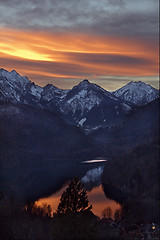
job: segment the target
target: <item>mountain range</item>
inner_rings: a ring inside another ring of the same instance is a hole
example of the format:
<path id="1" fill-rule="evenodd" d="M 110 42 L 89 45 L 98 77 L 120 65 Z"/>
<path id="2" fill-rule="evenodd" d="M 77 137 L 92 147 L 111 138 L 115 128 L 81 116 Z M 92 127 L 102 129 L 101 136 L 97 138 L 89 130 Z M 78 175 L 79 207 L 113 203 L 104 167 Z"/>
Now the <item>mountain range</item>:
<path id="1" fill-rule="evenodd" d="M 23 205 L 29 200 L 33 201 L 59 190 L 65 182 L 73 177 L 77 174 L 82 177 L 86 175 L 87 167 L 90 174 L 94 176 L 93 165 L 80 164 L 82 161 L 95 159 L 99 157 L 103 157 L 107 160 L 103 174 L 103 181 L 105 185 L 111 180 L 111 184 L 122 189 L 133 180 L 139 170 L 141 173 L 145 169 L 147 180 L 144 176 L 144 182 L 150 181 L 149 189 L 151 189 L 152 185 L 157 186 L 155 178 L 150 175 L 151 161 L 155 161 L 154 157 L 156 156 L 156 161 L 152 172 L 154 173 L 158 162 L 156 151 L 159 141 L 159 91 L 149 85 L 142 82 L 131 82 L 119 89 L 113 92 L 109 92 L 97 85 L 84 80 L 69 90 L 60 89 L 50 84 L 43 87 L 37 86 L 26 77 L 22 77 L 14 70 L 10 72 L 0 68 L 0 182 L 0 190 L 9 197 L 13 194 L 15 201 Z M 130 156 L 125 161 L 123 155 L 131 152 Z M 138 152 L 132 154 L 132 150 L 138 147 Z M 150 146 L 153 146 L 150 151 L 151 157 L 147 152 Z M 143 157 L 145 151 L 147 159 Z M 125 179 L 124 183 L 121 183 L 121 179 Z M 144 165 L 140 163 L 144 159 Z M 127 190 L 132 193 L 128 186 Z"/>
<path id="2" fill-rule="evenodd" d="M 159 140 L 159 91 L 149 85 L 142 82 L 131 82 L 120 89 L 113 92 L 109 92 L 97 85 L 84 80 L 69 90 L 60 89 L 50 84 L 43 87 L 37 86 L 26 77 L 22 77 L 14 70 L 9 72 L 1 68 L 0 73 L 0 170 L 1 168 L 0 176 L 4 190 L 9 186 L 13 189 L 17 196 L 29 196 L 30 193 L 40 194 L 42 190 L 45 191 L 47 186 L 51 186 L 51 181 L 54 177 L 52 172 L 56 172 L 56 162 L 62 162 L 66 164 L 92 159 L 100 156 L 108 158 L 114 157 L 129 151 L 137 146 Z M 38 182 L 42 179 L 43 184 Z M 65 168 L 62 174 L 65 175 Z"/>
<path id="3" fill-rule="evenodd" d="M 44 87 L 37 86 L 26 77 L 22 77 L 14 70 L 10 72 L 0 68 L 0 101 L 5 102 L 24 104 L 35 108 L 46 109 L 58 115 L 69 124 L 77 126 L 81 128 L 87 134 L 96 129 L 103 127 L 109 127 L 109 128 L 121 125 L 137 108 L 141 108 L 151 102 L 160 96 L 158 90 L 143 82 L 131 82 L 119 89 L 113 92 L 109 92 L 97 85 L 89 82 L 88 80 L 84 80 L 69 90 L 60 89 L 50 84 L 49 84 Z"/>

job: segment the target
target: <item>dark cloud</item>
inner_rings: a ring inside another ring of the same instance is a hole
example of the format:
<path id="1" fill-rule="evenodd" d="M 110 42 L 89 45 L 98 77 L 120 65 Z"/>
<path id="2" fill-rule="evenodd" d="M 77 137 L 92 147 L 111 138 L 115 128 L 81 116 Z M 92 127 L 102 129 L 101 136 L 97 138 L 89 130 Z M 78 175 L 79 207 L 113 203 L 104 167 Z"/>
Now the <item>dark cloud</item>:
<path id="1" fill-rule="evenodd" d="M 56 62 L 41 61 L 33 60 L 22 60 L 18 58 L 0 58 L 0 66 L 5 66 L 10 68 L 11 65 L 13 67 L 11 68 L 19 69 L 17 68 L 23 69 L 27 69 L 27 71 L 40 71 L 42 77 L 45 72 L 48 74 L 49 73 L 63 75 L 69 75 L 67 76 L 75 75 L 79 76 L 83 74 L 83 75 L 87 75 L 87 73 L 86 68 L 77 64 L 70 63 Z M 14 65 L 13 63 L 14 61 Z"/>
<path id="2" fill-rule="evenodd" d="M 3 26 L 18 28 L 50 30 L 51 31 L 71 31 L 91 32 L 96 34 L 123 35 L 153 35 L 158 34 L 158 4 L 157 0 L 135 0 L 133 5 L 133 0 L 103 0 L 99 1 L 95 0 L 81 0 L 77 1 L 73 0 L 63 0 L 59 1 L 55 0 L 48 0 L 44 1 L 32 0 L 25 1 L 17 0 L 0 0 L 1 7 L 0 10 L 0 25 Z"/>
<path id="3" fill-rule="evenodd" d="M 110 54 L 104 53 L 106 54 L 94 53 L 71 53 L 67 54 L 66 52 L 67 57 L 73 60 L 78 60 L 84 63 L 97 64 L 95 65 L 102 64 L 109 64 L 113 65 L 113 64 L 117 65 L 117 64 L 126 66 L 133 65 L 133 66 L 138 65 L 150 64 L 153 62 L 148 59 L 139 57 L 128 56 L 117 54 Z"/>

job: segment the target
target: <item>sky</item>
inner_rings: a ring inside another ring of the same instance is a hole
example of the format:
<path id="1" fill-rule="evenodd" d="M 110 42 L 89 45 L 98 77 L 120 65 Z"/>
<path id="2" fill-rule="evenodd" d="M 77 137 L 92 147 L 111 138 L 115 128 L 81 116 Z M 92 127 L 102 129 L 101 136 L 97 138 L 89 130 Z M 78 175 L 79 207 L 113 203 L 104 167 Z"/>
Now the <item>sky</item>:
<path id="1" fill-rule="evenodd" d="M 49 83 L 61 88 L 67 89 L 72 87 L 84 79 L 97 84 L 106 89 L 111 91 L 119 88 L 131 81 L 143 81 L 150 84 L 155 88 L 159 88 L 158 74 L 159 76 L 158 61 L 159 57 L 158 52 L 159 39 L 158 24 L 159 20 L 158 5 L 158 0 L 72 0 L 47 0 L 43 1 L 37 0 L 0 0 L 0 67 L 10 71 L 14 69 L 20 74 L 26 76 L 32 81 L 39 85 L 44 86 Z"/>

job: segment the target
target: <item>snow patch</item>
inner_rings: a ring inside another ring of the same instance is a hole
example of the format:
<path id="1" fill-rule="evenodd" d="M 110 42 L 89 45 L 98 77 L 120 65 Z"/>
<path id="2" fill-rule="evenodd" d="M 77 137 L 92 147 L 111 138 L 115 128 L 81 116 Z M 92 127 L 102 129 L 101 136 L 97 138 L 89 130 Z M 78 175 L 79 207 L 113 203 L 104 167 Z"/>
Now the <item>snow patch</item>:
<path id="1" fill-rule="evenodd" d="M 132 110 L 130 106 L 124 103 L 123 104 L 123 110 L 128 113 L 129 112 Z"/>
<path id="2" fill-rule="evenodd" d="M 80 120 L 79 123 L 80 126 L 84 126 L 83 125 L 86 120 L 86 118 L 84 118 Z"/>
<path id="3" fill-rule="evenodd" d="M 86 98 L 85 97 L 87 93 L 87 90 L 82 90 L 72 98 L 67 101 L 69 104 L 73 101 L 74 101 L 74 99 Z"/>
<path id="4" fill-rule="evenodd" d="M 31 88 L 31 94 L 35 96 L 40 99 L 41 97 L 41 93 L 43 92 L 43 88 L 39 86 L 35 85 L 34 84 Z"/>
<path id="5" fill-rule="evenodd" d="M 83 176 L 81 180 L 83 184 L 91 182 L 97 182 L 97 180 L 100 184 L 101 180 L 101 176 L 103 172 L 104 166 L 99 166 L 99 167 L 89 170 L 84 177 Z"/>

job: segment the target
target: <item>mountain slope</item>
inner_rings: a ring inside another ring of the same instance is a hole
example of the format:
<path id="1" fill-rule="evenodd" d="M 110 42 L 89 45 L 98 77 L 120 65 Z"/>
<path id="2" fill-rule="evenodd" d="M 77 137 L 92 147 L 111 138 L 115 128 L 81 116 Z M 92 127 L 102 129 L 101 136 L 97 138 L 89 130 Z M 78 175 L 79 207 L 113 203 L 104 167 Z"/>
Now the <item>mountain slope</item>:
<path id="1" fill-rule="evenodd" d="M 4 103 L 0 102 L 0 121 L 1 127 L 0 131 L 1 135 L 1 145 L 2 151 L 35 151 L 36 153 L 41 152 L 47 152 L 50 158 L 54 159 L 71 160 L 81 159 L 81 152 L 85 151 L 91 147 L 84 133 L 78 128 L 74 126 L 69 125 L 57 115 L 51 112 L 46 110 L 33 108 L 25 105 L 8 103 Z"/>
<path id="2" fill-rule="evenodd" d="M 25 77 L 20 76 L 17 72 L 13 70 L 13 71 L 9 72 L 3 69 L 0 69 L 0 100 L 2 101 L 6 101 L 16 103 L 27 104 L 36 107 L 43 108 L 47 108 L 45 109 L 51 108 L 49 104 L 54 103 L 53 109 L 55 107 L 57 102 L 64 96 L 66 95 L 67 90 L 63 90 L 56 87 L 50 84 L 46 85 L 44 88 L 37 85 L 36 85 Z"/>
<path id="3" fill-rule="evenodd" d="M 79 126 L 87 132 L 91 130 L 100 126 L 109 126 L 118 125 L 122 123 L 125 119 L 128 114 L 132 109 L 125 101 L 121 100 L 116 97 L 111 93 L 107 91 L 95 84 L 90 83 L 88 80 L 84 80 L 70 90 L 63 90 L 56 87 L 50 84 L 44 87 L 40 87 L 29 81 L 26 77 L 22 77 L 15 71 L 9 72 L 1 68 L 0 73 L 0 101 L 6 101 L 25 104 L 35 107 L 46 109 L 58 114 L 68 123 L 74 125 Z M 99 112 L 99 118 L 95 117 L 95 111 Z"/>
<path id="4" fill-rule="evenodd" d="M 158 90 L 150 86 L 150 85 L 140 81 L 138 82 L 134 82 L 132 81 L 121 88 L 113 92 L 114 96 L 115 96 L 126 101 L 131 104 L 133 104 L 137 106 L 143 106 L 157 98 L 159 95 L 159 94 Z"/>
<path id="5" fill-rule="evenodd" d="M 150 85 L 140 82 L 131 82 L 115 92 L 109 92 L 97 85 L 89 82 L 88 80 L 84 80 L 70 90 L 66 90 L 60 89 L 50 84 L 49 84 L 44 87 L 37 86 L 25 77 L 21 77 L 15 70 L 9 72 L 3 69 L 0 69 L 0 100 L 6 102 L 19 103 L 29 105 L 33 107 L 49 110 L 63 118 L 69 124 L 78 126 L 83 129 L 86 134 L 90 133 L 92 131 L 101 127 L 112 127 L 119 126 L 131 115 L 135 108 L 143 106 L 157 98 L 159 94 L 158 90 L 154 89 Z"/>
<path id="6" fill-rule="evenodd" d="M 63 100 L 59 102 L 59 104 L 62 116 L 69 122 L 78 125 L 83 128 L 86 133 L 101 126 L 113 126 L 121 124 L 125 119 L 129 112 L 132 110 L 130 106 L 123 101 L 119 100 L 115 97 L 109 92 L 103 89 L 97 85 L 91 83 L 87 80 L 84 80 L 70 90 L 66 96 Z"/>
<path id="7" fill-rule="evenodd" d="M 60 184 L 56 179 L 63 178 L 70 173 L 70 164 L 75 165 L 80 161 L 95 158 L 97 155 L 89 142 L 87 137 L 82 130 L 74 126 L 69 125 L 57 115 L 49 111 L 41 109 L 37 109 L 29 106 L 18 104 L 0 102 L 0 170 L 1 188 L 6 192 L 14 192 L 15 198 L 23 201 L 27 199 L 36 199 L 45 193 L 53 190 L 52 188 Z"/>
<path id="8" fill-rule="evenodd" d="M 5 101 L 19 102 L 23 100 L 21 98 L 27 89 L 27 85 L 32 83 L 27 79 L 29 78 L 25 77 L 21 77 L 17 72 L 13 70 L 14 71 L 9 72 L 3 69 L 0 69 L 0 100 L 3 101 L 7 100 Z"/>
<path id="9" fill-rule="evenodd" d="M 103 156 L 113 156 L 117 155 L 121 153 L 122 154 L 139 145 L 144 144 L 148 144 L 148 143 L 159 139 L 159 97 L 153 101 L 145 106 L 137 110 L 130 116 L 128 118 L 121 126 L 110 128 L 101 128 L 95 131 L 89 135 L 90 138 L 93 143 L 99 150 Z"/>
<path id="10" fill-rule="evenodd" d="M 157 222 L 159 219 L 158 213 L 159 207 L 159 147 L 158 142 L 151 142 L 147 144 L 140 145 L 132 151 L 122 156 L 118 156 L 110 161 L 107 162 L 104 169 L 102 177 L 103 188 L 105 193 L 108 198 L 116 200 L 118 202 L 123 203 L 123 208 L 127 222 L 128 220 L 132 223 L 138 221 L 147 223 L 150 222 Z"/>

